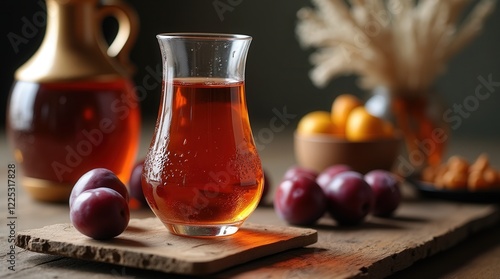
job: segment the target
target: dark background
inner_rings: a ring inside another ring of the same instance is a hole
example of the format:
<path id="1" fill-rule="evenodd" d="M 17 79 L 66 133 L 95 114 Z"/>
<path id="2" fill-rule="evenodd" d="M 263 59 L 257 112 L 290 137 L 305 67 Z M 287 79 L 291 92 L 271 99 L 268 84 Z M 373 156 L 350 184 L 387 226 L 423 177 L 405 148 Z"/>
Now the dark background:
<path id="1" fill-rule="evenodd" d="M 313 86 L 308 76 L 311 67 L 308 58 L 312 50 L 301 49 L 295 34 L 295 28 L 297 20 L 296 13 L 301 7 L 313 5 L 307 0 L 190 0 L 176 1 L 154 0 L 128 0 L 129 4 L 135 8 L 141 20 L 141 27 L 139 37 L 131 54 L 131 59 L 138 69 L 134 77 L 136 84 L 140 85 L 144 77 L 148 75 L 147 68 L 155 68 L 161 61 L 159 50 L 155 35 L 164 32 L 217 32 L 249 34 L 253 37 L 247 62 L 246 79 L 247 98 L 252 124 L 258 126 L 266 126 L 274 115 L 273 108 L 282 111 L 285 106 L 287 112 L 298 116 L 288 125 L 288 129 L 294 129 L 299 117 L 312 110 L 329 110 L 332 101 L 336 95 L 349 92 L 365 99 L 368 95 L 356 86 L 356 76 L 347 76 L 336 79 L 325 88 L 319 89 Z M 451 60 L 447 71 L 436 83 L 437 90 L 450 108 L 455 104 L 462 104 L 468 96 L 473 96 L 476 86 L 480 84 L 477 78 L 481 76 L 500 82 L 500 10 L 498 6 L 487 21 L 483 33 Z M 21 33 L 24 18 L 32 22 L 33 14 L 43 10 L 44 0 L 3 0 L 1 4 L 0 31 L 1 41 L 0 50 L 0 127 L 4 127 L 7 98 L 13 79 L 14 71 L 28 59 L 40 45 L 45 31 L 43 26 L 39 28 L 39 32 L 25 44 L 20 45 L 17 53 L 7 38 L 8 32 Z M 452 132 L 456 135 L 465 136 L 500 137 L 499 105 L 500 101 L 500 87 L 495 87 L 495 91 L 487 100 L 479 102 L 479 107 L 463 120 L 463 124 Z M 157 89 L 148 92 L 141 104 L 145 121 L 149 123 L 155 120 L 161 91 Z M 216 1 L 234 5 L 232 10 L 224 12 L 221 18 L 212 4 Z M 106 28 L 113 30 L 113 22 L 108 20 Z"/>

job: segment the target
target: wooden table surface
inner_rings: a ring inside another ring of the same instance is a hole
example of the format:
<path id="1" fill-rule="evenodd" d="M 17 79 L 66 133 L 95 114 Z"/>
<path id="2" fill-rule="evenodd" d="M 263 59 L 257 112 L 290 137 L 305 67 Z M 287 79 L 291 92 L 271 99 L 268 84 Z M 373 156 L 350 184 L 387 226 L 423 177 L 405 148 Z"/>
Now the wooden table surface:
<path id="1" fill-rule="evenodd" d="M 380 278 L 390 275 L 390 278 L 500 278 L 500 226 L 498 222 L 498 208 L 491 205 L 465 205 L 447 202 L 415 198 L 415 193 L 406 187 L 405 192 L 406 200 L 398 211 L 399 218 L 393 222 L 407 223 L 411 226 L 419 226 L 419 219 L 415 217 L 417 212 L 436 210 L 440 212 L 454 211 L 457 218 L 472 210 L 476 214 L 489 214 L 487 226 L 471 227 L 462 235 L 465 239 L 459 238 L 443 246 L 448 249 L 407 266 L 392 267 L 392 270 L 371 270 L 367 273 L 354 274 L 347 276 L 340 270 L 356 264 L 360 260 L 357 251 L 352 251 L 352 256 L 343 264 L 335 252 L 339 249 L 340 241 L 349 237 L 353 243 L 349 248 L 356 249 L 356 238 L 374 239 L 372 250 L 382 249 L 404 239 L 406 242 L 413 237 L 411 233 L 399 233 L 397 240 L 393 237 L 384 237 L 384 233 L 389 233 L 387 228 L 393 225 L 390 220 L 381 220 L 371 217 L 361 226 L 347 231 L 340 229 L 326 216 L 316 228 L 320 237 L 318 243 L 305 248 L 292 250 L 235 267 L 214 275 L 215 278 L 336 278 L 359 277 Z M 15 271 L 8 270 L 9 234 L 7 204 L 7 164 L 14 163 L 3 134 L 0 140 L 0 180 L 3 184 L 0 188 L 1 206 L 0 217 L 2 221 L 0 228 L 0 278 L 160 278 L 173 277 L 162 273 L 147 271 L 102 263 L 89 262 L 52 255 L 40 254 L 16 248 Z M 52 224 L 69 222 L 68 206 L 63 204 L 50 204 L 33 201 L 19 184 L 16 188 L 16 231 L 41 227 Z M 272 135 L 272 140 L 267 142 L 260 151 L 264 167 L 270 175 L 274 187 L 288 167 L 294 164 L 292 140 L 291 133 L 286 131 Z M 500 149 L 495 140 L 477 139 L 453 139 L 448 154 L 460 154 L 471 159 L 477 157 L 482 151 L 490 154 L 493 165 L 500 165 Z M 257 209 L 248 220 L 251 222 L 264 224 L 287 225 L 276 216 L 271 206 L 264 206 Z M 150 129 L 143 133 L 139 156 L 144 156 L 150 137 Z M 143 218 L 153 216 L 149 209 L 132 210 L 132 218 Z M 441 222 L 437 213 L 435 219 L 445 226 L 448 219 Z M 438 229 L 434 225 L 428 228 L 431 232 Z M 178 275 L 174 278 L 186 278 Z M 272 197 L 273 189 L 268 197 Z M 348 250 L 344 255 L 350 255 Z"/>

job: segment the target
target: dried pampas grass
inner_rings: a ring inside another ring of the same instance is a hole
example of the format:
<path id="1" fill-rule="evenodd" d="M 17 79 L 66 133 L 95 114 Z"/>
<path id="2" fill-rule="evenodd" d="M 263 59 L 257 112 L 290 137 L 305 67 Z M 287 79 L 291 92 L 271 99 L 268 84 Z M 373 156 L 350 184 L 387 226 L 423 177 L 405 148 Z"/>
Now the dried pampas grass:
<path id="1" fill-rule="evenodd" d="M 334 78 L 343 74 L 356 74 L 360 76 L 361 88 L 372 89 L 378 86 L 385 86 L 399 92 L 409 94 L 427 91 L 439 74 L 443 73 L 450 58 L 477 36 L 487 18 L 493 10 L 496 0 L 480 0 L 473 7 L 470 13 L 462 20 L 464 10 L 470 2 L 469 0 L 350 0 L 348 4 L 343 0 L 312 0 L 317 9 L 306 7 L 299 10 L 297 14 L 299 20 L 296 29 L 302 47 L 313 47 L 318 49 L 310 56 L 314 67 L 310 75 L 314 84 L 319 87 L 324 87 Z"/>

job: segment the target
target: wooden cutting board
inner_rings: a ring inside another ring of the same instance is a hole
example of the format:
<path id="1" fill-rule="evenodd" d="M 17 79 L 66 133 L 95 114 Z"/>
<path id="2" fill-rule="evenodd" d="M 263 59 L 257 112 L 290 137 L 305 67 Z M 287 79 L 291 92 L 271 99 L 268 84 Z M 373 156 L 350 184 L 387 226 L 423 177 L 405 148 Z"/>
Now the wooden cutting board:
<path id="1" fill-rule="evenodd" d="M 125 266 L 165 272 L 192 275 L 201 275 L 213 273 L 246 262 L 290 249 L 306 246 L 315 243 L 317 239 L 317 232 L 312 229 L 245 223 L 235 235 L 217 238 L 194 238 L 182 237 L 170 234 L 157 218 L 147 218 L 145 219 L 132 219 L 127 229 L 119 236 L 111 240 L 105 241 L 94 240 L 81 234 L 70 224 L 59 224 L 18 232 L 16 239 L 16 245 L 22 248 L 36 252 L 58 255 L 80 259 L 117 264 Z"/>

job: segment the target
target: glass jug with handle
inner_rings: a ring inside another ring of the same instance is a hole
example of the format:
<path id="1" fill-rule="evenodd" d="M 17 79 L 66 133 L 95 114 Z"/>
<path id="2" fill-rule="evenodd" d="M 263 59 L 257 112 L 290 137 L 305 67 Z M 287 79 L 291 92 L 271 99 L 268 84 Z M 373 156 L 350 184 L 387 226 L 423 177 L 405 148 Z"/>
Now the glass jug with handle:
<path id="1" fill-rule="evenodd" d="M 135 159 L 138 146 L 140 123 L 140 109 L 131 79 L 131 65 L 128 59 L 128 53 L 135 40 L 138 27 L 137 16 L 130 7 L 119 1 L 107 1 L 102 5 L 98 5 L 98 0 L 46 0 L 47 10 L 47 26 L 42 44 L 33 56 L 16 71 L 14 84 L 9 97 L 7 113 L 7 134 L 15 159 L 19 165 L 22 175 L 20 183 L 34 199 L 55 202 L 67 201 L 73 185 L 80 176 L 91 169 L 100 167 L 112 170 L 126 183 Z M 115 17 L 119 23 L 118 32 L 111 45 L 107 46 L 101 32 L 102 19 L 109 16 Z"/>

